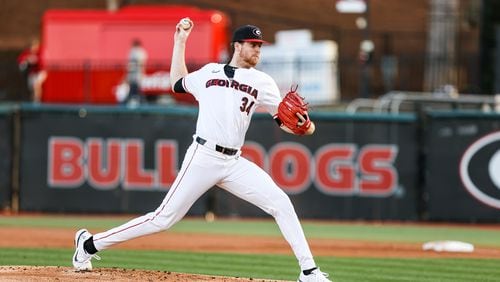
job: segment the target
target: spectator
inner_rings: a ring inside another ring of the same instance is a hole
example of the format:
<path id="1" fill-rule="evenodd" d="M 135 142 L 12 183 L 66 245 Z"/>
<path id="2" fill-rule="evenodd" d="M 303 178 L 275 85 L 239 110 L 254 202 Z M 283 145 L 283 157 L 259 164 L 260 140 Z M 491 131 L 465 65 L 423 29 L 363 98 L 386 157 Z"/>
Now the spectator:
<path id="1" fill-rule="evenodd" d="M 142 99 L 142 94 L 140 89 L 141 85 L 140 86 L 141 80 L 145 72 L 145 67 L 147 59 L 147 54 L 146 50 L 142 46 L 141 40 L 135 39 L 132 42 L 132 46 L 130 50 L 128 55 L 127 74 L 126 78 L 129 88 L 129 92 L 127 97 L 125 103 L 132 106 L 139 104 Z"/>
<path id="2" fill-rule="evenodd" d="M 35 102 L 40 102 L 42 95 L 42 85 L 45 80 L 47 76 L 46 71 L 41 69 L 40 50 L 40 44 L 38 39 L 33 39 L 29 48 L 25 49 L 17 58 L 19 68 L 22 73 L 26 76 L 28 89 L 30 93 L 30 98 Z"/>

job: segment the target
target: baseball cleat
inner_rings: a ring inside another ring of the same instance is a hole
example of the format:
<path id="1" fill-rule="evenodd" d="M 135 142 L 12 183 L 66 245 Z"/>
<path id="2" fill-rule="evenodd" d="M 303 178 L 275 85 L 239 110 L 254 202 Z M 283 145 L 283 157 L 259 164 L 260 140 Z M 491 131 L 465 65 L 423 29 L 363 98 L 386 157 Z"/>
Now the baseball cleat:
<path id="1" fill-rule="evenodd" d="M 84 249 L 84 242 L 93 235 L 86 230 L 86 229 L 82 229 L 77 231 L 75 235 L 75 252 L 73 256 L 72 262 L 74 267 L 76 271 L 88 271 L 92 270 L 92 266 L 91 259 L 95 258 L 99 260 L 101 259 L 96 255 L 88 254 Z"/>
<path id="2" fill-rule="evenodd" d="M 298 280 L 296 281 L 299 282 L 333 282 L 327 278 L 328 276 L 328 274 L 323 272 L 321 272 L 319 268 L 318 268 L 314 270 L 308 275 L 306 275 L 302 272 L 301 272 Z"/>

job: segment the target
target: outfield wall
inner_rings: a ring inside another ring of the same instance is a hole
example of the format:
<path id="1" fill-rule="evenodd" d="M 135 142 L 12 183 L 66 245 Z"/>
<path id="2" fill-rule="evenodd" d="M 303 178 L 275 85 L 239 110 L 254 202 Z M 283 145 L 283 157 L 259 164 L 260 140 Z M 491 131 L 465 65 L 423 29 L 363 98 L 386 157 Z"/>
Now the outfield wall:
<path id="1" fill-rule="evenodd" d="M 305 137 L 292 136 L 281 131 L 267 114 L 256 114 L 247 134 L 243 155 L 265 169 L 290 197 L 300 217 L 325 219 L 414 220 L 497 221 L 500 216 L 500 209 L 473 196 L 460 178 L 459 163 L 468 147 L 483 136 L 497 136 L 499 116 L 478 114 L 469 120 L 461 116 L 446 116 L 429 112 L 424 121 L 411 114 L 390 115 L 378 114 L 311 113 L 317 125 L 317 134 Z M 157 207 L 172 184 L 194 132 L 197 112 L 192 108 L 179 106 L 127 108 L 123 107 L 69 106 L 23 104 L 18 110 L 0 114 L 0 136 L 11 136 L 18 126 L 20 134 L 19 153 L 12 155 L 11 137 L 0 139 L 0 151 L 7 161 L 19 160 L 19 198 L 12 197 L 11 191 L 3 187 L 0 191 L 0 201 L 8 204 L 11 197 L 18 203 L 21 211 L 88 213 L 145 213 Z M 223 216 L 266 216 L 263 212 L 220 189 L 212 189 L 198 200 L 190 210 L 189 215 L 204 215 L 208 210 Z M 500 143 L 487 137 L 488 147 L 478 160 L 476 155 L 470 159 L 475 164 L 468 175 L 475 180 L 476 176 L 487 180 L 492 197 L 497 197 L 499 182 L 490 174 L 498 171 L 496 158 L 500 153 Z M 0 185 L 14 187 L 15 182 L 3 172 Z M 14 126 L 12 115 L 19 114 L 19 125 Z M 461 134 L 467 133 L 467 124 L 474 125 L 465 139 Z M 446 139 L 442 137 L 450 132 L 454 133 Z M 3 168 L 12 165 L 2 163 Z"/>
<path id="2" fill-rule="evenodd" d="M 14 186 L 12 180 L 13 164 L 12 153 L 14 149 L 12 145 L 13 137 L 13 107 L 5 106 L 0 106 L 0 210 L 9 209 L 11 205 L 12 191 Z"/>
<path id="3" fill-rule="evenodd" d="M 300 216 L 311 218 L 360 219 L 417 219 L 417 181 L 415 171 L 417 171 L 417 132 L 414 115 L 402 115 L 396 116 L 369 114 L 348 115 L 343 113 L 331 113 L 327 114 L 312 114 L 311 118 L 316 122 L 317 134 L 305 137 L 299 137 L 283 133 L 267 115 L 255 118 L 247 134 L 248 146 L 254 146 L 263 151 L 265 168 L 277 182 L 290 196 Z M 244 202 L 226 193 L 216 191 L 215 196 L 216 209 L 224 214 L 247 215 L 256 216 L 263 213 Z"/>
<path id="4" fill-rule="evenodd" d="M 425 140 L 423 146 L 426 152 L 424 165 L 426 173 L 426 178 L 424 191 L 426 218 L 433 220 L 450 220 L 454 221 L 466 219 L 470 221 L 500 221 L 500 114 L 494 113 L 462 112 L 430 112 L 425 116 L 426 124 Z"/>

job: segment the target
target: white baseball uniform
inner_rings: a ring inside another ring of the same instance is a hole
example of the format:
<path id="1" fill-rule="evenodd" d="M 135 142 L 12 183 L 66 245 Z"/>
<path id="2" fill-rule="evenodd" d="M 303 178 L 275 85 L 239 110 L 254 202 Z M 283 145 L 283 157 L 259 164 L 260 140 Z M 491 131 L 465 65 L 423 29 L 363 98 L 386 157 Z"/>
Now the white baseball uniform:
<path id="1" fill-rule="evenodd" d="M 279 90 L 273 79 L 266 74 L 253 68 L 237 68 L 232 78 L 227 76 L 223 64 L 210 63 L 183 78 L 183 88 L 194 96 L 199 103 L 199 113 L 193 142 L 188 149 L 177 177 L 160 206 L 155 211 L 134 219 L 120 226 L 93 236 L 94 246 L 100 251 L 120 242 L 166 230 L 181 219 L 197 199 L 209 189 L 215 185 L 255 205 L 274 217 L 283 235 L 292 248 L 302 270 L 310 269 L 316 266 L 301 226 L 290 199 L 274 182 L 268 174 L 255 164 L 240 156 L 240 150 L 253 113 L 257 107 L 262 107 L 274 117 L 281 99 Z"/>

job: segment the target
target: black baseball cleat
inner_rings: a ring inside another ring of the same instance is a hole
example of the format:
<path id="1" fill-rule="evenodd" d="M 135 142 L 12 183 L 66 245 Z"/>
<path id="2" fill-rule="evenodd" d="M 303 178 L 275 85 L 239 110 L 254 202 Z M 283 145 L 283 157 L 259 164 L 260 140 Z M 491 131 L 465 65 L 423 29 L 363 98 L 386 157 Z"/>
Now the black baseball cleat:
<path id="1" fill-rule="evenodd" d="M 302 272 L 301 272 L 297 282 L 333 282 L 327 278 L 328 276 L 328 274 L 323 272 L 322 273 L 318 267 L 317 269 L 313 270 L 310 274 L 306 275 Z"/>

